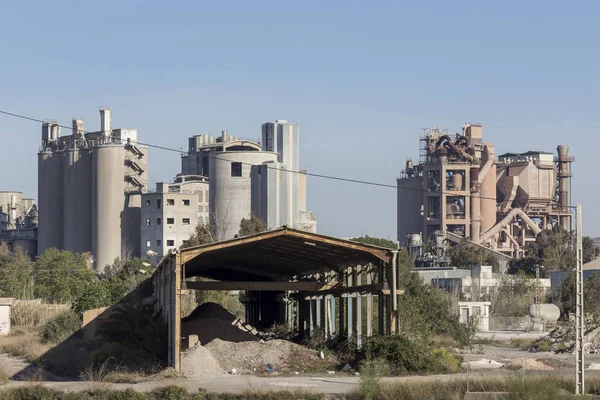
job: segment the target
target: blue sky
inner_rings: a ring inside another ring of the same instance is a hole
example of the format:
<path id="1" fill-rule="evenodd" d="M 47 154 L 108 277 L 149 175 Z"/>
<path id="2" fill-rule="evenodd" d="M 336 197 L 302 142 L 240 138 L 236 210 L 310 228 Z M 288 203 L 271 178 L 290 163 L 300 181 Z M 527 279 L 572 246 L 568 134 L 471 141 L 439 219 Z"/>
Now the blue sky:
<path id="1" fill-rule="evenodd" d="M 436 125 L 457 133 L 465 121 L 483 122 L 484 140 L 495 142 L 497 152 L 537 150 L 555 151 L 557 144 L 568 144 L 577 161 L 574 165 L 573 199 L 583 203 L 585 234 L 600 235 L 600 209 L 596 207 L 598 153 L 600 148 L 599 2 L 518 2 L 357 2 L 353 1 L 295 2 L 111 1 L 100 2 L 64 1 L 3 2 L 0 14 L 0 109 L 69 124 L 72 116 L 83 116 L 88 131 L 99 128 L 98 105 L 110 105 L 113 110 L 113 127 L 139 128 L 140 140 L 185 150 L 188 136 L 227 129 L 233 135 L 259 138 L 261 123 L 281 118 L 301 124 L 301 165 L 310 172 L 393 184 L 406 157 L 417 158 L 419 129 Z M 320 232 L 344 237 L 365 234 L 396 238 L 396 190 L 309 178 L 308 206 L 317 212 Z M 0 190 L 18 190 L 34 198 L 37 194 L 37 157 L 41 129 L 38 124 L 0 116 L 0 137 L 2 144 Z M 150 180 L 159 181 L 171 179 L 181 168 L 178 154 L 153 149 L 150 154 Z"/>

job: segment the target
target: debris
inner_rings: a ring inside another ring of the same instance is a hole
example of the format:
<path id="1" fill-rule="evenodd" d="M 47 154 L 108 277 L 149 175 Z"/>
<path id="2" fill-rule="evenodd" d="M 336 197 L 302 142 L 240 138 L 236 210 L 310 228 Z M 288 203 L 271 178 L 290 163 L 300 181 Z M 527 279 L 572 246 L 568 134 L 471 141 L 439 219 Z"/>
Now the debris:
<path id="1" fill-rule="evenodd" d="M 274 369 L 272 365 L 273 364 L 267 363 L 267 368 L 268 372 L 272 373 L 273 371 L 274 373 Z"/>
<path id="2" fill-rule="evenodd" d="M 305 369 L 315 371 L 315 368 L 323 367 L 324 371 L 326 362 L 320 359 L 316 353 L 312 350 L 297 344 L 287 341 L 275 339 L 262 343 L 256 341 L 236 343 L 215 339 L 205 346 L 220 363 L 222 368 L 228 371 L 235 367 L 239 374 L 249 374 L 255 372 L 255 367 L 258 373 L 266 371 L 264 367 L 268 362 L 273 366 L 277 366 L 277 371 L 281 373 L 291 373 L 296 370 L 301 371 Z"/>
<path id="3" fill-rule="evenodd" d="M 536 370 L 545 371 L 554 370 L 554 368 L 541 362 L 531 358 L 524 358 L 520 357 L 522 358 L 517 358 L 512 360 L 506 364 L 506 369 L 519 369 L 532 370 Z"/>
<path id="4" fill-rule="evenodd" d="M 600 364 L 596 363 L 591 364 L 588 368 L 590 370 L 600 370 Z"/>
<path id="5" fill-rule="evenodd" d="M 299 372 L 298 371 L 294 371 L 294 375 L 299 375 Z"/>
<path id="6" fill-rule="evenodd" d="M 320 353 L 320 358 L 323 359 L 325 358 L 324 352 L 322 350 Z"/>
<path id="7" fill-rule="evenodd" d="M 355 372 L 354 375 L 356 376 L 360 376 L 360 373 L 359 372 Z"/>
<path id="8" fill-rule="evenodd" d="M 335 371 L 327 371 L 327 374 L 335 374 Z"/>
<path id="9" fill-rule="evenodd" d="M 344 372 L 349 372 L 352 368 L 349 364 L 345 364 L 345 365 L 342 370 Z"/>
<path id="10" fill-rule="evenodd" d="M 479 369 L 492 369 L 503 368 L 504 366 L 505 365 L 494 360 L 491 360 L 482 358 L 482 359 L 475 361 L 471 361 L 463 363 L 463 368 L 470 367 L 468 368 Z"/>
<path id="11" fill-rule="evenodd" d="M 233 375 L 236 375 L 237 373 L 237 371 L 234 367 L 231 371 L 232 376 Z"/>

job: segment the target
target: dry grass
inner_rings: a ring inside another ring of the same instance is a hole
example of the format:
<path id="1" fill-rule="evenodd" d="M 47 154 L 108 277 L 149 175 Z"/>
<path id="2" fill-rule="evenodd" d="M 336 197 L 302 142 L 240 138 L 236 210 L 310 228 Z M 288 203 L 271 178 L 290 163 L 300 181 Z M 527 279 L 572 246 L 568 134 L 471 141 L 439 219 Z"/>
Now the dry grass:
<path id="1" fill-rule="evenodd" d="M 0 367 L 0 385 L 4 385 L 8 382 L 10 378 L 10 374 L 2 367 Z"/>
<path id="2" fill-rule="evenodd" d="M 13 326 L 24 327 L 37 327 L 42 325 L 55 316 L 69 309 L 71 305 L 65 304 L 48 304 L 35 300 L 24 300 L 18 301 L 11 307 L 11 323 Z"/>
<path id="3" fill-rule="evenodd" d="M 0 337 L 0 352 L 8 354 L 15 357 L 22 358 L 30 362 L 32 362 L 47 352 L 52 347 L 47 344 L 42 344 L 38 335 L 38 331 L 36 328 L 22 327 L 14 327 L 10 335 Z"/>

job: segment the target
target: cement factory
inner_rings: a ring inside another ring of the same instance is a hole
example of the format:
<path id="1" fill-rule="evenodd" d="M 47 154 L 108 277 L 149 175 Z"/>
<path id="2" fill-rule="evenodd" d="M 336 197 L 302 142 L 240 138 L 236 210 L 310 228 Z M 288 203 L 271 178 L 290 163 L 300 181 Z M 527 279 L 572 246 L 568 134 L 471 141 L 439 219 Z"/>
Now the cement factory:
<path id="1" fill-rule="evenodd" d="M 556 158 L 552 153 L 540 151 L 530 151 L 523 153 L 508 153 L 496 156 L 493 142 L 483 142 L 482 124 L 465 124 L 462 128 L 462 134 L 451 135 L 445 130 L 437 128 L 423 130 L 420 136 L 420 155 L 418 165 L 409 158 L 397 182 L 398 189 L 397 216 L 398 241 L 401 245 L 419 249 L 426 242 L 434 243 L 434 250 L 441 247 L 439 237 L 455 242 L 467 238 L 474 244 L 500 256 L 519 258 L 523 256 L 525 246 L 534 240 L 542 230 L 558 225 L 567 230 L 572 230 L 573 218 L 571 211 L 571 165 L 575 158 L 568 156 L 568 146 L 558 145 Z"/>
<path id="2" fill-rule="evenodd" d="M 0 192 L 0 240 L 23 247 L 32 256 L 52 247 L 91 255 L 90 260 L 99 272 L 119 257 L 149 257 L 156 262 L 164 255 L 184 245 L 199 224 L 214 227 L 214 240 L 229 240 L 237 234 L 241 220 L 255 214 L 270 229 L 285 227 L 316 233 L 316 216 L 306 205 L 306 173 L 299 168 L 299 126 L 285 120 L 263 123 L 260 139 L 241 138 L 222 131 L 220 136 L 201 134 L 189 137 L 187 152 L 181 155 L 181 171 L 169 182 L 156 182 L 156 188 L 148 188 L 148 146 L 140 143 L 136 129 L 111 128 L 111 108 L 100 107 L 100 130 L 88 133 L 81 118 L 73 118 L 71 134 L 61 137 L 61 127 L 55 120 L 42 123 L 42 142 L 38 157 L 38 204 L 16 192 Z M 496 155 L 494 144 L 483 140 L 481 123 L 463 125 L 461 135 L 438 128 L 421 130 L 419 163 L 408 159 L 397 181 L 397 230 L 399 245 L 408 247 L 419 267 L 449 267 L 448 242 L 459 242 L 465 239 L 505 261 L 524 256 L 525 247 L 543 230 L 557 225 L 567 230 L 573 230 L 573 216 L 571 212 L 571 166 L 574 160 L 565 145 L 558 146 L 556 155 L 542 151 L 514 152 Z"/>

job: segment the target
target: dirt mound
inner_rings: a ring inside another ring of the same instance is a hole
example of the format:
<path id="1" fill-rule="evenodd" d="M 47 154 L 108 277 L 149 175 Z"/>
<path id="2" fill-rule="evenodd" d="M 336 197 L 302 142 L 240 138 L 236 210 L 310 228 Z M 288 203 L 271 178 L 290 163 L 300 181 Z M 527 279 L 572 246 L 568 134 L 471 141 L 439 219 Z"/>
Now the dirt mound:
<path id="1" fill-rule="evenodd" d="M 181 320 L 184 322 L 187 320 L 204 319 L 218 319 L 223 321 L 232 322 L 236 321 L 238 319 L 236 317 L 220 305 L 216 303 L 211 302 L 207 302 L 200 305 L 195 309 L 186 317 Z"/>
<path id="2" fill-rule="evenodd" d="M 265 342 L 254 342 L 234 343 L 215 339 L 206 346 L 226 371 L 230 371 L 234 368 L 241 374 L 262 373 L 266 372 L 268 363 L 272 365 L 275 372 L 284 373 L 296 371 L 301 372 L 308 371 L 315 372 L 321 369 L 325 370 L 327 362 L 318 357 L 316 352 L 299 345 L 283 340 L 272 340 Z"/>
<path id="3" fill-rule="evenodd" d="M 208 349 L 200 345 L 196 345 L 196 346 L 188 350 L 182 354 L 181 365 L 181 370 L 184 376 L 191 378 L 197 378 L 210 377 L 224 375 L 225 371 L 221 367 L 218 361 L 216 360 Z"/>
<path id="4" fill-rule="evenodd" d="M 188 316 L 182 320 L 182 336 L 197 335 L 200 343 L 204 346 L 217 338 L 231 342 L 259 341 L 259 340 L 252 332 L 245 328 L 235 316 L 218 304 L 209 302 L 199 306 Z"/>
<path id="5" fill-rule="evenodd" d="M 554 368 L 541 362 L 531 358 L 515 358 L 505 365 L 507 369 L 521 369 L 524 367 L 525 370 L 541 370 L 539 371 L 548 370 L 554 370 Z"/>

